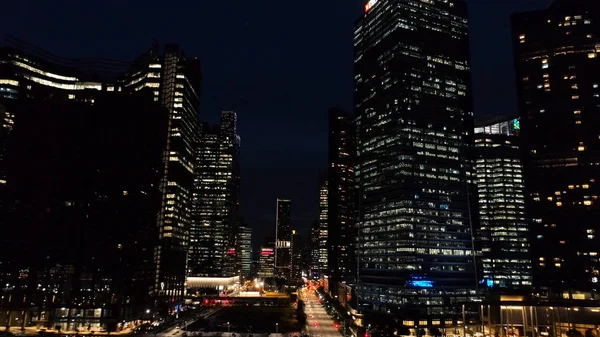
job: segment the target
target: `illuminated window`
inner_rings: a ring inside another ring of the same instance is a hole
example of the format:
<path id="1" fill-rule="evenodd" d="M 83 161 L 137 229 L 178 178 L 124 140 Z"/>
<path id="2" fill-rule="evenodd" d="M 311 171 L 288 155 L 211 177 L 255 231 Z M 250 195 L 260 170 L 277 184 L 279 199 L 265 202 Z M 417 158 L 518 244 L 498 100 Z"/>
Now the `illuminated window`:
<path id="1" fill-rule="evenodd" d="M 73 94 L 69 94 L 68 97 L 70 99 L 75 99 L 75 95 Z"/>
<path id="2" fill-rule="evenodd" d="M 594 234 L 595 231 L 592 229 L 587 229 L 586 232 L 588 234 Z"/>
<path id="3" fill-rule="evenodd" d="M 548 197 L 547 198 L 548 201 L 553 201 L 553 197 L 550 196 Z"/>
<path id="4" fill-rule="evenodd" d="M 569 184 L 568 189 L 574 189 L 574 185 L 570 185 Z"/>
<path id="5" fill-rule="evenodd" d="M 585 146 L 578 146 L 578 151 L 581 151 L 579 152 L 584 151 L 585 151 Z"/>
<path id="6" fill-rule="evenodd" d="M 588 58 L 593 59 L 591 58 L 596 58 L 597 56 L 597 54 L 595 53 L 588 53 Z"/>
<path id="7" fill-rule="evenodd" d="M 589 206 L 593 205 L 592 204 L 592 201 L 590 200 L 584 200 L 584 205 Z"/>
<path id="8" fill-rule="evenodd" d="M 561 207 L 562 206 L 562 202 L 558 201 L 560 202 L 556 202 L 556 206 Z"/>
<path id="9" fill-rule="evenodd" d="M 555 191 L 555 193 L 554 194 L 558 196 L 562 194 L 561 193 L 560 191 Z"/>
<path id="10" fill-rule="evenodd" d="M 571 89 L 578 89 L 578 84 L 572 84 L 571 87 Z"/>
<path id="11" fill-rule="evenodd" d="M 561 244 L 565 244 L 567 242 L 563 240 L 562 240 L 558 242 Z"/>
<path id="12" fill-rule="evenodd" d="M 126 196 L 128 195 L 128 191 L 123 191 L 123 195 Z"/>
<path id="13" fill-rule="evenodd" d="M 587 238 L 590 239 L 594 239 L 595 237 L 595 235 L 587 235 Z"/>
<path id="14" fill-rule="evenodd" d="M 581 114 L 581 110 L 575 110 L 572 112 L 576 115 L 580 115 Z"/>
<path id="15" fill-rule="evenodd" d="M 579 124 L 578 125 L 583 123 L 580 121 L 582 120 L 579 120 L 575 121 L 575 124 Z"/>
<path id="16" fill-rule="evenodd" d="M 584 189 L 589 189 L 589 184 L 583 184 L 582 187 Z"/>
<path id="17" fill-rule="evenodd" d="M 544 257 L 540 257 L 539 259 L 540 261 L 544 261 L 546 259 Z"/>
<path id="18" fill-rule="evenodd" d="M 555 265 L 555 267 L 559 268 L 562 266 L 560 265 L 562 264 L 558 263 L 553 264 Z"/>
<path id="19" fill-rule="evenodd" d="M 572 95 L 572 99 L 574 100 L 578 100 L 579 98 L 579 96 L 577 95 Z"/>

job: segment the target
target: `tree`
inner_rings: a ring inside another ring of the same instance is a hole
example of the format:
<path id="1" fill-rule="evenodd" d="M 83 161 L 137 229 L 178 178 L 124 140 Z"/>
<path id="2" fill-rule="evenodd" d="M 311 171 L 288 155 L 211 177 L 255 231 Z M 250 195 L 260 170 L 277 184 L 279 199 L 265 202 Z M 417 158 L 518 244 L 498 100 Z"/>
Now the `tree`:
<path id="1" fill-rule="evenodd" d="M 585 333 L 585 337 L 599 337 L 598 334 L 597 330 L 595 329 L 587 329 Z"/>
<path id="2" fill-rule="evenodd" d="M 584 335 L 579 331 L 575 329 L 571 329 L 567 331 L 566 334 L 569 337 L 584 337 Z"/>
<path id="3" fill-rule="evenodd" d="M 436 327 L 431 327 L 433 328 L 429 328 L 429 332 L 431 336 L 436 337 L 441 337 L 442 335 L 442 333 L 440 329 Z"/>

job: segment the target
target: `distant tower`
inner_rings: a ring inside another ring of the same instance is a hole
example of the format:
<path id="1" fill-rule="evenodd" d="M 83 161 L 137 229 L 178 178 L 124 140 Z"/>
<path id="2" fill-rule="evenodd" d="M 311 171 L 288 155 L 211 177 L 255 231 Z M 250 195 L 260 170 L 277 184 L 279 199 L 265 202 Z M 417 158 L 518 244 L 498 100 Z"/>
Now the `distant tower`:
<path id="1" fill-rule="evenodd" d="M 289 277 L 291 262 L 291 241 L 292 237 L 291 222 L 291 200 L 278 198 L 276 206 L 276 250 L 275 255 L 277 276 Z"/>

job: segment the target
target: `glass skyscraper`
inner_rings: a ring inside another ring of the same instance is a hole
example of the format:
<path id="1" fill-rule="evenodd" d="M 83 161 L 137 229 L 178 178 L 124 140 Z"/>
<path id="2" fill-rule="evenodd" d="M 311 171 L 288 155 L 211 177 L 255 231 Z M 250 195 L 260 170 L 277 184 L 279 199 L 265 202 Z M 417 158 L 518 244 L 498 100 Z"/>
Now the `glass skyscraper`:
<path id="1" fill-rule="evenodd" d="M 432 319 L 443 319 L 447 323 L 458 320 L 452 314 L 452 307 L 474 297 L 477 283 L 471 222 L 473 160 L 472 155 L 473 127 L 467 8 L 463 1 L 450 0 L 371 0 L 365 6 L 365 12 L 355 25 L 354 39 L 355 51 L 355 107 L 357 116 L 358 142 L 357 178 L 360 189 L 358 234 L 356 246 L 359 263 L 359 277 L 357 289 L 360 310 L 385 312 L 431 324 Z"/>
<path id="2" fill-rule="evenodd" d="M 503 117 L 482 117 L 475 120 L 476 177 L 479 206 L 479 227 L 477 232 L 478 248 L 481 252 L 480 259 L 481 272 L 480 279 L 481 285 L 488 288 L 525 289 L 532 287 L 532 266 L 530 256 L 529 227 L 525 204 L 526 198 L 523 163 L 519 143 L 520 123 L 518 119 Z"/>

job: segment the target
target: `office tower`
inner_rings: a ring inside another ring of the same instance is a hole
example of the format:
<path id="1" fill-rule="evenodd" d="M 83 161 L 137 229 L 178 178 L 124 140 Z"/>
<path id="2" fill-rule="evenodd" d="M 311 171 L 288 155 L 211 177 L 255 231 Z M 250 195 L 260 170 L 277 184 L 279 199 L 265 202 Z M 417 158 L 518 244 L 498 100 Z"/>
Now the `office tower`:
<path id="1" fill-rule="evenodd" d="M 328 196 L 329 190 L 328 185 L 328 181 L 324 180 L 320 186 L 319 193 L 319 218 L 317 234 L 317 259 L 316 270 L 319 276 L 327 275 L 328 269 L 328 230 L 328 223 L 329 219 L 328 214 L 329 210 L 328 203 Z"/>
<path id="2" fill-rule="evenodd" d="M 291 279 L 296 281 L 301 280 L 302 276 L 302 249 L 303 251 L 302 238 L 300 233 L 295 230 L 292 230 L 291 247 Z"/>
<path id="3" fill-rule="evenodd" d="M 199 127 L 198 115 L 200 88 L 200 67 L 198 59 L 188 60 L 178 45 L 168 44 L 165 48 L 162 63 L 150 64 L 146 78 L 160 78 L 160 87 L 159 98 L 163 107 L 169 111 L 168 138 L 164 161 L 164 175 L 160 185 L 162 196 L 162 207 L 158 218 L 159 240 L 155 253 L 155 259 L 157 275 L 153 291 L 158 305 L 166 309 L 172 310 L 172 303 L 182 304 L 186 279 L 189 236 L 192 223 L 192 196 L 194 181 L 194 172 L 195 146 L 198 141 Z M 156 72 L 159 67 L 162 72 Z"/>
<path id="4" fill-rule="evenodd" d="M 7 275 L 0 304 L 4 312 L 11 312 L 10 325 L 22 326 L 32 320 L 40 320 L 49 326 L 60 326 L 63 330 L 88 329 L 114 331 L 118 322 L 134 320 L 152 305 L 148 293 L 154 283 L 153 253 L 157 239 L 156 218 L 161 206 L 160 184 L 167 128 L 168 112 L 153 101 L 152 91 L 144 90 L 132 94 L 100 92 L 94 93 L 94 104 L 57 97 L 48 99 L 20 98 L 15 113 L 15 125 L 7 149 L 7 209 L 2 215 L 6 223 L 2 234 L 11 239 L 2 244 L 3 274 Z"/>
<path id="5" fill-rule="evenodd" d="M 312 225 L 310 231 L 310 259 L 309 268 L 310 272 L 309 276 L 317 279 L 320 273 L 319 270 L 319 244 L 320 234 L 319 236 L 320 222 L 316 220 Z"/>
<path id="6" fill-rule="evenodd" d="M 275 258 L 276 262 L 277 276 L 286 277 L 290 278 L 291 252 L 291 238 L 292 234 L 291 227 L 291 200 L 283 199 L 278 198 L 276 206 L 276 245 Z"/>
<path id="7" fill-rule="evenodd" d="M 477 233 L 478 248 L 481 252 L 480 257 L 481 270 L 479 276 L 482 285 L 491 288 L 512 289 L 517 290 L 532 287 L 532 269 L 529 240 L 529 227 L 525 204 L 526 199 L 523 166 L 518 134 L 520 127 L 519 119 L 504 117 L 482 117 L 475 119 L 475 138 L 476 176 L 479 205 L 479 227 Z"/>
<path id="8" fill-rule="evenodd" d="M 252 260 L 252 228 L 246 227 L 239 227 L 237 232 L 236 249 L 239 267 L 238 269 L 241 271 L 242 276 L 247 277 L 251 274 Z"/>
<path id="9" fill-rule="evenodd" d="M 193 222 L 190 249 L 190 275 L 197 276 L 232 276 L 237 274 L 236 263 L 237 259 L 235 239 L 239 220 L 239 190 L 240 186 L 239 163 L 240 138 L 237 134 L 237 116 L 235 112 L 225 110 L 221 115 L 221 125 L 209 126 L 204 123 L 196 151 L 196 164 L 197 168 L 194 180 Z"/>
<path id="10" fill-rule="evenodd" d="M 467 15 L 467 7 L 463 1 L 371 0 L 365 6 L 365 13 L 356 23 L 354 32 L 355 56 L 355 107 L 358 120 L 358 169 L 360 192 L 357 255 L 359 262 L 358 300 L 361 310 L 373 310 L 400 315 L 406 319 L 422 319 L 431 324 L 430 319 L 436 317 L 456 321 L 458 317 L 451 317 L 449 308 L 456 303 L 470 300 L 476 286 L 470 211 L 472 164 L 471 156 L 473 127 Z"/>
<path id="11" fill-rule="evenodd" d="M 109 101 L 115 97 L 114 111 L 121 111 L 118 104 L 123 101 L 124 106 L 132 107 L 122 95 L 133 95 L 139 91 L 149 91 L 138 103 L 141 109 L 148 103 L 156 103 L 168 112 L 163 127 L 167 135 L 162 152 L 162 166 L 154 171 L 161 177 L 152 187 L 160 189 L 161 201 L 160 211 L 153 215 L 158 222 L 152 233 L 153 237 L 144 241 L 153 243 L 152 285 L 143 288 L 154 300 L 154 304 L 162 311 L 174 310 L 182 301 L 185 279 L 190 212 L 190 203 L 193 173 L 193 148 L 198 132 L 197 108 L 199 104 L 200 76 L 199 61 L 187 59 L 177 45 L 166 45 L 162 51 L 157 44 L 132 62 L 97 59 L 67 59 L 52 55 L 24 41 L 8 37 L 6 43 L 0 50 L 0 103 L 6 107 L 16 129 L 19 123 L 18 112 L 22 109 L 30 109 L 22 114 L 33 113 L 35 109 L 47 109 L 41 102 L 56 101 L 65 106 L 65 111 L 81 104 L 82 108 L 99 104 L 109 105 Z M 60 264 L 70 277 L 79 278 L 77 268 L 63 267 L 71 261 L 61 261 L 60 253 L 55 259 L 48 259 L 49 264 Z M 43 273 L 54 267 L 43 266 Z M 32 213 L 33 225 L 38 226 L 37 221 Z M 11 134 L 7 144 L 15 142 Z M 14 202 L 14 198 L 7 196 L 6 200 Z M 77 162 L 68 162 L 73 165 L 84 165 Z M 139 118 L 138 123 L 143 124 L 144 118 Z M 30 200 L 33 206 L 38 200 Z M 24 106 L 24 101 L 33 103 Z M 153 211 L 150 205 L 146 211 Z M 135 141 L 126 137 L 125 141 Z M 115 117 L 113 123 L 121 118 Z M 130 134 L 135 135 L 135 129 Z"/>
<path id="12" fill-rule="evenodd" d="M 329 162 L 328 169 L 328 243 L 328 268 L 330 277 L 333 281 L 331 285 L 335 288 L 338 282 L 349 282 L 353 283 L 356 275 L 355 269 L 356 263 L 354 256 L 354 231 L 355 227 L 354 220 L 356 206 L 354 188 L 355 136 L 352 118 L 349 114 L 336 107 L 329 110 L 329 124 L 328 151 Z"/>
<path id="13" fill-rule="evenodd" d="M 537 286 L 556 291 L 568 289 L 596 289 L 599 277 L 600 264 L 598 259 L 600 240 L 596 223 L 600 213 L 600 169 L 598 157 L 600 153 L 600 138 L 598 130 L 600 122 L 600 49 L 600 14 L 595 1 L 574 0 L 570 1 L 556 0 L 545 10 L 515 14 L 512 20 L 518 104 L 522 130 L 521 134 L 523 149 L 526 154 L 525 173 L 529 199 L 528 212 L 531 219 L 531 242 L 534 264 L 534 281 Z"/>
<path id="14" fill-rule="evenodd" d="M 275 254 L 275 247 L 261 247 L 259 259 L 259 267 L 258 276 L 263 279 L 274 276 Z"/>

